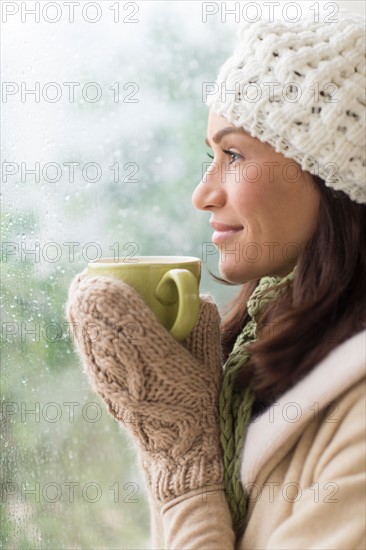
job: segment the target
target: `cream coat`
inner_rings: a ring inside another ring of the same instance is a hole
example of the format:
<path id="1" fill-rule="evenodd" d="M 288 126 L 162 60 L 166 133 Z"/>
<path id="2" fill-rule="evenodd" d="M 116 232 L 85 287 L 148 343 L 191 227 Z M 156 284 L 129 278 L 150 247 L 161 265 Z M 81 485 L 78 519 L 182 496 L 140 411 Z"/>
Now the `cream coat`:
<path id="1" fill-rule="evenodd" d="M 152 547 L 169 549 L 230 550 L 253 550 L 366 549 L 365 528 L 365 448 L 366 428 L 365 381 L 366 331 L 362 331 L 338 346 L 301 381 L 250 425 L 242 454 L 241 469 L 241 481 L 249 494 L 248 521 L 243 537 L 235 547 L 228 506 L 222 489 L 217 487 L 191 492 L 164 505 L 161 510 L 152 505 Z"/>

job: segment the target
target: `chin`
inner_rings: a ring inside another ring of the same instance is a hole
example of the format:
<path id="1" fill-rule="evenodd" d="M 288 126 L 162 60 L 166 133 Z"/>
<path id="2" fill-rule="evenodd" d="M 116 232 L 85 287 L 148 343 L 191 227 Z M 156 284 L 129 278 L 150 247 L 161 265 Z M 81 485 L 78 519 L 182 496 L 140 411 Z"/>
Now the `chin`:
<path id="1" fill-rule="evenodd" d="M 222 262 L 220 261 L 218 266 L 221 277 L 233 284 L 243 284 L 253 280 L 259 279 L 265 276 L 272 276 L 283 277 L 287 275 L 292 271 L 296 264 L 276 265 L 277 266 L 269 265 L 258 265 L 258 263 L 251 263 Z"/>
<path id="2" fill-rule="evenodd" d="M 265 276 L 276 276 L 274 275 L 284 276 L 278 273 L 276 269 L 273 269 L 273 266 L 259 265 L 256 263 L 249 263 L 241 262 L 243 263 L 229 262 L 219 262 L 219 271 L 222 278 L 233 284 L 243 284 L 253 280 L 259 279 Z M 287 269 L 285 275 L 290 271 Z"/>
<path id="3" fill-rule="evenodd" d="M 245 269 L 246 265 L 241 265 L 236 263 L 232 264 L 225 262 L 227 263 L 219 263 L 219 271 L 222 278 L 229 282 L 233 284 L 243 284 L 257 277 L 251 273 L 252 269 Z"/>

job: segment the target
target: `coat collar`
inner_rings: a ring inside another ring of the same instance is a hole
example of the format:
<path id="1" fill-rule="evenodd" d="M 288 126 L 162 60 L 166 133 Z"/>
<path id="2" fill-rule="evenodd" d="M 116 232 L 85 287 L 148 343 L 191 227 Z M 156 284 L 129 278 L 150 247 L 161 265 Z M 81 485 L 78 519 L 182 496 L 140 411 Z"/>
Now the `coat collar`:
<path id="1" fill-rule="evenodd" d="M 363 330 L 333 349 L 314 369 L 294 386 L 279 398 L 277 402 L 252 421 L 248 429 L 242 453 L 241 468 L 241 480 L 244 486 L 255 481 L 258 474 L 276 452 L 280 460 L 299 434 L 317 413 L 363 377 L 366 372 L 365 360 L 366 356 L 366 330 Z"/>

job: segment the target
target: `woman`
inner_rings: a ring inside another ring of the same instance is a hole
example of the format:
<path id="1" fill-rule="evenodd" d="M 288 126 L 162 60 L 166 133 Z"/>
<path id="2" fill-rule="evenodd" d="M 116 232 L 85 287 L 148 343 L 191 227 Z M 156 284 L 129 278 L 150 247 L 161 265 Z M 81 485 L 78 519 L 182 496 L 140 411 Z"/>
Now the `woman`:
<path id="1" fill-rule="evenodd" d="M 210 109 L 206 141 L 213 152 L 213 162 L 192 196 L 195 207 L 210 212 L 215 242 L 219 248 L 221 281 L 242 285 L 238 296 L 222 323 L 213 301 L 202 295 L 199 321 L 190 336 L 181 344 L 174 341 L 132 288 L 122 282 L 103 277 L 86 278 L 84 271 L 71 284 L 66 312 L 75 329 L 77 348 L 95 390 L 102 396 L 110 411 L 127 429 L 138 445 L 151 497 L 153 546 L 174 549 L 250 549 L 364 548 L 365 385 L 365 338 L 366 310 L 364 295 L 366 277 L 365 202 L 364 22 L 359 18 L 344 12 L 337 23 L 302 21 L 292 24 L 259 22 L 242 26 L 238 48 L 223 66 L 208 102 Z M 137 341 L 116 337 L 113 324 L 135 321 L 139 329 Z M 87 323 L 99 323 L 101 338 L 94 338 L 80 329 Z"/>

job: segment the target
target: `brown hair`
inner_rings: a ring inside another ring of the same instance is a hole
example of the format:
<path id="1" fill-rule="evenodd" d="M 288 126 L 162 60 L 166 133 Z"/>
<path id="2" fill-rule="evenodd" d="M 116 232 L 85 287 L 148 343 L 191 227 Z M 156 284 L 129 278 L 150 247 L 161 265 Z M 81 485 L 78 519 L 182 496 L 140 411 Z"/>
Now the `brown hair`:
<path id="1" fill-rule="evenodd" d="M 256 396 L 256 408 L 267 406 L 305 375 L 335 347 L 362 329 L 366 327 L 366 303 L 365 299 L 366 271 L 366 235 L 365 228 L 366 206 L 353 202 L 345 193 L 328 188 L 320 177 L 313 176 L 320 192 L 320 202 L 318 223 L 313 235 L 298 258 L 294 283 L 277 299 L 266 306 L 259 319 L 257 340 L 248 347 L 251 357 L 237 380 L 238 389 L 250 384 Z M 238 335 L 248 321 L 246 303 L 259 281 L 255 280 L 244 284 L 236 298 L 229 305 L 229 310 L 222 324 L 223 353 L 226 360 Z M 225 284 L 225 279 L 215 278 Z"/>

